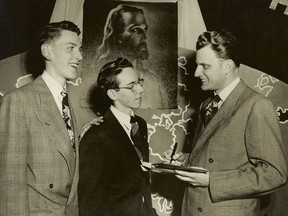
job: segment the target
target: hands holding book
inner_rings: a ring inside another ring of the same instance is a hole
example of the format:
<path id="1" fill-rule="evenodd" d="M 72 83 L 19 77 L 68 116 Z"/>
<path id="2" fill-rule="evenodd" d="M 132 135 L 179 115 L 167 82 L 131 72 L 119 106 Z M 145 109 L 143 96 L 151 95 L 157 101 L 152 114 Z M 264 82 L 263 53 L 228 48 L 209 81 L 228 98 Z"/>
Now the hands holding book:
<path id="1" fill-rule="evenodd" d="M 174 152 L 176 153 L 172 155 L 173 150 L 171 149 L 168 150 L 163 153 L 164 159 L 164 163 L 166 164 L 170 164 L 178 166 L 184 166 L 188 157 L 188 155 L 186 155 L 181 152 Z"/>
<path id="2" fill-rule="evenodd" d="M 163 167 L 164 166 L 170 166 L 173 171 L 173 172 L 177 178 L 188 183 L 192 185 L 192 186 L 207 187 L 209 186 L 209 173 L 207 169 L 200 167 L 191 166 L 189 167 L 183 166 L 185 165 L 188 158 L 188 155 L 185 154 L 181 152 L 177 152 L 173 155 L 172 155 L 172 150 L 168 150 L 163 153 L 164 161 Z M 170 164 L 171 161 L 171 166 Z"/>

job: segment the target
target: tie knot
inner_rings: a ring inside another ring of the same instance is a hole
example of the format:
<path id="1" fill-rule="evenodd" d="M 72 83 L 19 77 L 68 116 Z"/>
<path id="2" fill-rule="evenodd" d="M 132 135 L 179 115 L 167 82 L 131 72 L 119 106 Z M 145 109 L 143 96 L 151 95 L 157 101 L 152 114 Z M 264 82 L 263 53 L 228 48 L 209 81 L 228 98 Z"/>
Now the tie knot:
<path id="1" fill-rule="evenodd" d="M 216 102 L 217 104 L 220 100 L 221 102 L 221 99 L 219 95 L 217 94 L 212 98 L 211 102 Z"/>
<path id="2" fill-rule="evenodd" d="M 65 106 L 69 106 L 68 101 L 68 95 L 66 89 L 63 89 L 61 93 L 60 93 L 63 98 L 62 99 L 62 105 Z"/>
<path id="3" fill-rule="evenodd" d="M 137 122 L 136 118 L 134 117 L 136 116 L 131 116 L 130 119 L 130 123 L 132 124 Z"/>
<path id="4" fill-rule="evenodd" d="M 61 94 L 62 98 L 63 97 L 67 96 L 67 90 L 65 89 L 63 89 L 60 94 Z"/>

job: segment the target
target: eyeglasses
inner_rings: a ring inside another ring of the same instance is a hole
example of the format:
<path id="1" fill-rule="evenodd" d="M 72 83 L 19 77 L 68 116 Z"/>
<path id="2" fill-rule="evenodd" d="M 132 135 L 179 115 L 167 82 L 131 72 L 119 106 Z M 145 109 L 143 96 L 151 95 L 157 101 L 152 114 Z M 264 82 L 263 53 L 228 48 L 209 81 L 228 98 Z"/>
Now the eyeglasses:
<path id="1" fill-rule="evenodd" d="M 132 83 L 131 82 L 131 87 L 120 87 L 116 88 L 116 90 L 119 89 L 117 90 L 122 89 L 128 89 L 132 91 L 134 93 L 136 93 L 138 89 L 137 90 L 138 85 L 142 87 L 143 87 L 144 83 L 144 79 L 142 78 L 140 79 L 137 80 L 139 81 Z"/>

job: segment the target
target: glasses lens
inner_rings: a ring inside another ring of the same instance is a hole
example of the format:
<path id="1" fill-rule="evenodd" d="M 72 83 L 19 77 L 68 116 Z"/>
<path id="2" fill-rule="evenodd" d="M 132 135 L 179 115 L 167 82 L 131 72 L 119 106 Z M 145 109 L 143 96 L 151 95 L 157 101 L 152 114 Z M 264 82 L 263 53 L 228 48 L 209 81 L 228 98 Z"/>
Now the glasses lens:
<path id="1" fill-rule="evenodd" d="M 143 87 L 144 81 L 144 79 L 140 79 L 136 82 L 138 83 L 134 83 L 131 88 L 131 89 L 134 93 L 137 92 L 138 88 L 137 90 L 137 87 L 139 84 L 142 88 Z"/>

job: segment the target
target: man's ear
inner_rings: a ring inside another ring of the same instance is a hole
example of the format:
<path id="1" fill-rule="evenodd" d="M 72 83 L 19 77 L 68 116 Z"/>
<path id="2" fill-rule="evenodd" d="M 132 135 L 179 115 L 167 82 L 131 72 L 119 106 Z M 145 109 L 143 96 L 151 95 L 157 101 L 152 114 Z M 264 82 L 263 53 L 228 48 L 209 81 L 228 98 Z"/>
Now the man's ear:
<path id="1" fill-rule="evenodd" d="M 109 89 L 107 92 L 108 97 L 113 101 L 116 101 L 117 100 L 117 96 L 115 90 L 113 89 Z"/>
<path id="2" fill-rule="evenodd" d="M 229 59 L 227 60 L 225 60 L 225 74 L 229 74 L 231 72 L 235 65 L 233 61 L 234 60 Z"/>
<path id="3" fill-rule="evenodd" d="M 42 44 L 41 47 L 41 52 L 45 59 L 49 61 L 51 60 L 51 54 L 49 48 L 50 47 L 46 44 Z"/>

